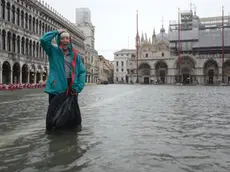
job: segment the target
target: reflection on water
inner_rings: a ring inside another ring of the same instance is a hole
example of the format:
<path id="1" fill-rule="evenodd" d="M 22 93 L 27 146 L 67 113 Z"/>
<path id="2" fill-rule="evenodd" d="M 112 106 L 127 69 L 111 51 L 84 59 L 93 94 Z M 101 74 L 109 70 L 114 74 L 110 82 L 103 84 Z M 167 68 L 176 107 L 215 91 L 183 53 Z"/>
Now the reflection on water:
<path id="1" fill-rule="evenodd" d="M 157 171 L 162 172 L 209 172 L 213 171 L 224 172 L 230 172 L 230 117 L 229 113 L 230 109 L 230 93 L 228 87 L 190 87 L 156 86 L 114 85 L 109 85 L 105 86 L 88 86 L 79 97 L 83 120 L 83 125 L 82 132 L 78 133 L 76 131 L 61 133 L 50 135 L 45 135 L 45 118 L 47 107 L 47 95 L 40 90 L 24 90 L 9 92 L 1 92 L 0 109 L 0 171 L 13 172 L 19 171 L 26 172 L 35 172 L 39 171 L 54 172 L 72 172 L 76 171 L 97 172 L 122 172 L 127 171 L 138 172 L 142 171 L 147 172 Z"/>

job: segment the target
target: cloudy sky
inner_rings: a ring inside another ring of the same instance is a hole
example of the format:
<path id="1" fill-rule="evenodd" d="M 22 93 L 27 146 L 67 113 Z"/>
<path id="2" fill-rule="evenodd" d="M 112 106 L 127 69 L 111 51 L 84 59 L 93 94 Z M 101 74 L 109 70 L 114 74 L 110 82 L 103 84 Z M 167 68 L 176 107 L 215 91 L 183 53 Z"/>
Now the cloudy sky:
<path id="1" fill-rule="evenodd" d="M 45 0 L 47 3 L 57 10 L 72 22 L 75 22 L 75 8 L 87 7 L 91 10 L 91 14 L 92 22 L 96 29 L 95 34 L 95 46 L 98 53 L 104 55 L 108 59 L 113 60 L 113 53 L 123 48 L 135 48 L 136 20 L 136 11 L 138 8 L 139 14 L 139 28 L 140 34 L 143 32 L 148 34 L 149 38 L 152 34 L 154 26 L 158 34 L 162 24 L 162 16 L 163 18 L 163 24 L 167 33 L 170 20 L 177 20 L 178 8 L 182 11 L 189 10 L 190 8 L 190 0 Z M 192 4 L 195 4 L 198 17 L 221 16 L 222 12 L 222 6 L 226 7 L 225 8 L 225 15 L 230 15 L 230 0 L 192 0 Z"/>

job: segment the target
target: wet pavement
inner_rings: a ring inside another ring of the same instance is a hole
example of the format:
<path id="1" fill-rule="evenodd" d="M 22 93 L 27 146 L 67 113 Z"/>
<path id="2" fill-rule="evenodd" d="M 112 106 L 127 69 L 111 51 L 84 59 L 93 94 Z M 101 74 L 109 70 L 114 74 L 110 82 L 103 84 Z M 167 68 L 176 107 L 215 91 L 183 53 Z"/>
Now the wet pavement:
<path id="1" fill-rule="evenodd" d="M 79 97 L 83 120 L 83 127 L 80 133 L 73 132 L 60 135 L 45 135 L 45 118 L 47 107 L 47 95 L 41 90 L 24 90 L 9 92 L 0 92 L 0 172 L 73 172 L 77 171 L 84 172 L 215 172 L 230 172 L 230 92 L 229 87 L 212 87 L 196 86 L 192 87 L 160 86 L 130 85 L 101 85 L 99 86 L 90 86 L 86 87 Z"/>

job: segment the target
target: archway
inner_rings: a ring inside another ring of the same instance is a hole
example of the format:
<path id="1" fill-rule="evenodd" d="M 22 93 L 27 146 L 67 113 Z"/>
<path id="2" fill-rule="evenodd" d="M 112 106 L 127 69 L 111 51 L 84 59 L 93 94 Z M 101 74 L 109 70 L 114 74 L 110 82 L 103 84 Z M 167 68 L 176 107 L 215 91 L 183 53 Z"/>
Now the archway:
<path id="1" fill-rule="evenodd" d="M 207 60 L 204 65 L 204 83 L 209 84 L 213 84 L 218 81 L 218 78 L 219 70 L 217 62 L 214 60 Z"/>
<path id="2" fill-rule="evenodd" d="M 230 60 L 229 60 L 225 62 L 223 66 L 223 70 L 224 80 L 225 84 L 226 82 L 229 83 L 230 83 Z"/>
<path id="3" fill-rule="evenodd" d="M 42 78 L 41 76 L 42 70 L 41 66 L 38 66 L 38 69 L 36 75 L 36 83 L 39 83 Z"/>
<path id="4" fill-rule="evenodd" d="M 20 83 L 20 64 L 16 62 L 15 64 L 14 62 L 13 69 L 13 83 L 15 84 Z"/>
<path id="5" fill-rule="evenodd" d="M 177 72 L 176 81 L 178 82 L 182 82 L 184 84 L 192 84 L 195 80 L 196 82 L 195 69 L 195 61 L 190 57 L 187 56 L 182 58 L 181 57 L 180 64 L 177 62 Z"/>
<path id="6" fill-rule="evenodd" d="M 90 73 L 88 76 L 87 83 L 91 83 L 90 82 L 91 77 L 90 79 Z"/>
<path id="7" fill-rule="evenodd" d="M 47 79 L 47 75 L 48 71 L 47 73 L 47 67 L 44 67 L 43 74 L 43 81 L 46 81 Z"/>
<path id="8" fill-rule="evenodd" d="M 30 67 L 29 76 L 30 74 L 29 81 L 30 84 L 35 83 L 35 67 L 36 66 L 32 65 Z"/>
<path id="9" fill-rule="evenodd" d="M 125 82 L 128 83 L 129 83 L 129 79 L 128 75 L 125 75 Z"/>
<path id="10" fill-rule="evenodd" d="M 155 64 L 156 76 L 157 82 L 164 83 L 168 82 L 166 80 L 166 76 L 168 72 L 168 68 L 167 64 L 163 61 L 160 61 Z"/>
<path id="11" fill-rule="evenodd" d="M 191 69 L 190 69 L 186 67 L 185 67 L 181 69 L 182 83 L 184 84 L 188 84 L 192 83 L 191 79 L 192 73 Z"/>
<path id="12" fill-rule="evenodd" d="M 147 63 L 144 63 L 140 64 L 140 65 L 138 69 L 139 75 L 142 79 L 143 80 L 139 82 L 146 84 L 149 84 L 150 80 L 151 68 L 149 64 Z"/>
<path id="13" fill-rule="evenodd" d="M 11 66 L 9 62 L 5 61 L 2 66 L 2 84 L 10 84 L 11 82 Z"/>
<path id="14" fill-rule="evenodd" d="M 25 63 L 22 67 L 22 83 L 28 83 L 28 67 Z"/>

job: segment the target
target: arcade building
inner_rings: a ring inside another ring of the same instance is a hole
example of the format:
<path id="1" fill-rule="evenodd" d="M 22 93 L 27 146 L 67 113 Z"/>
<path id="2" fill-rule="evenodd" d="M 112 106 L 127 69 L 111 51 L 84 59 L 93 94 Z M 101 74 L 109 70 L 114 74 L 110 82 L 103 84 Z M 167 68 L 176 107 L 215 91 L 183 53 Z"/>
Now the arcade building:
<path id="1" fill-rule="evenodd" d="M 142 35 L 138 42 L 138 61 L 135 55 L 129 60 L 127 70 L 128 83 L 135 83 L 138 77 L 138 82 L 147 84 L 151 83 L 168 84 L 180 83 L 187 84 L 207 84 L 230 83 L 230 16 L 220 16 L 204 18 L 200 18 L 192 10 L 180 13 L 180 17 L 179 24 L 174 22 L 170 22 L 168 33 L 166 33 L 164 27 L 161 28 L 160 33 L 156 35 L 154 29 L 152 38 L 147 38 L 147 35 Z"/>
<path id="2" fill-rule="evenodd" d="M 42 82 L 47 80 L 49 69 L 48 59 L 46 54 L 42 48 L 39 40 L 42 35 L 46 32 L 56 29 L 60 28 L 64 28 L 70 32 L 72 37 L 72 41 L 74 48 L 78 49 L 84 59 L 84 39 L 83 33 L 79 30 L 70 22 L 66 19 L 59 13 L 51 7 L 45 3 L 40 0 L 0 0 L 0 47 L 0 84 L 27 83 L 37 83 Z"/>

